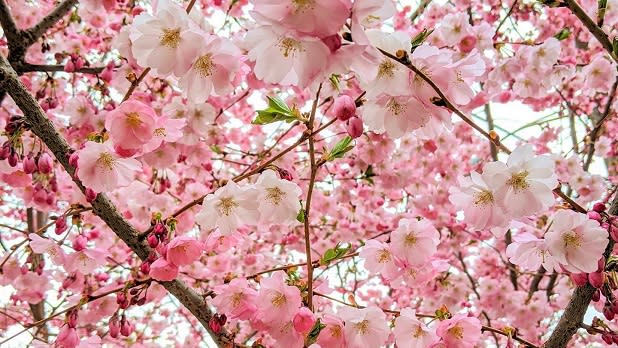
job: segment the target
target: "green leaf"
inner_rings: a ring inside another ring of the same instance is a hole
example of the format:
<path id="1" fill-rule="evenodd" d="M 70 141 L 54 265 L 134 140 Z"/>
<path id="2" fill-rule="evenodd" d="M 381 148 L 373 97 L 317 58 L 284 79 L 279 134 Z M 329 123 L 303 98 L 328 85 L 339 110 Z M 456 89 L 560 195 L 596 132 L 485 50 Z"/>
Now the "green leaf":
<path id="1" fill-rule="evenodd" d="M 421 32 L 411 39 L 411 52 L 415 52 L 413 51 L 418 47 L 423 44 L 423 43 L 429 35 L 431 35 L 434 30 L 434 29 L 429 30 L 425 27 Z"/>
<path id="2" fill-rule="evenodd" d="M 329 249 L 325 252 L 320 260 L 320 264 L 323 265 L 327 265 L 331 262 L 344 256 L 351 248 L 351 244 L 347 244 L 343 247 L 342 248 L 341 243 L 337 243 L 337 245 L 333 248 Z"/>
<path id="3" fill-rule="evenodd" d="M 304 223 L 305 221 L 305 212 L 303 208 L 302 207 L 297 215 L 296 220 L 300 222 L 300 223 Z"/>
<path id="4" fill-rule="evenodd" d="M 329 153 L 326 159 L 327 161 L 331 161 L 336 158 L 342 158 L 346 152 L 350 151 L 354 146 L 350 145 L 352 141 L 352 138 L 350 136 L 346 136 L 336 144 L 333 148 Z"/>
<path id="5" fill-rule="evenodd" d="M 294 108 L 290 109 L 284 101 L 277 97 L 267 97 L 268 101 L 268 108 L 263 110 L 258 110 L 258 115 L 252 123 L 262 125 L 282 121 L 291 122 L 295 120 L 299 120 L 300 116 L 299 112 Z"/>
<path id="6" fill-rule="evenodd" d="M 307 335 L 305 342 L 305 346 L 309 346 L 316 342 L 319 335 L 322 329 L 326 327 L 326 325 L 320 322 L 320 318 L 319 320 L 318 318 L 314 325 L 310 331 Z"/>
<path id="7" fill-rule="evenodd" d="M 553 36 L 560 41 L 566 39 L 570 36 L 571 33 L 569 29 L 565 27 L 566 28 L 562 28 L 558 33 Z"/>
<path id="8" fill-rule="evenodd" d="M 332 74 L 329 78 L 329 80 L 334 89 L 338 91 L 340 90 L 340 79 L 339 81 L 340 75 L 334 74 Z"/>
<path id="9" fill-rule="evenodd" d="M 210 149 L 217 154 L 223 154 L 223 152 L 219 146 L 215 144 L 214 144 L 210 146 Z"/>

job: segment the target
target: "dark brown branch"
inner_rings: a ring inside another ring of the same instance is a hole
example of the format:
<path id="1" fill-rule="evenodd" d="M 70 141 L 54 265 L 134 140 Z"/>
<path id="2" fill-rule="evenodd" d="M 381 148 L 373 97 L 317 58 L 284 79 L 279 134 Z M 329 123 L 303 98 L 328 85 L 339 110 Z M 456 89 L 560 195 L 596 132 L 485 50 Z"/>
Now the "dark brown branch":
<path id="1" fill-rule="evenodd" d="M 594 120 L 593 116 L 591 119 L 594 123 L 594 129 L 590 132 L 589 136 L 589 140 L 588 149 L 583 167 L 584 171 L 588 170 L 591 164 L 595 151 L 595 143 L 598 138 L 600 130 L 601 130 L 604 123 L 607 119 L 611 111 L 611 107 L 615 98 L 616 92 L 618 88 L 618 77 L 617 77 L 609 92 L 608 99 L 604 109 L 598 120 Z M 598 112 L 594 112 L 598 115 Z"/>
<path id="2" fill-rule="evenodd" d="M 0 0 L 0 23 L 6 36 L 10 50 L 11 45 L 15 45 L 20 38 L 20 31 L 17 27 L 15 22 L 12 16 L 9 8 L 5 0 Z"/>
<path id="3" fill-rule="evenodd" d="M 36 135 L 44 142 L 67 172 L 80 190 L 84 193 L 86 188 L 75 175 L 75 169 L 69 163 L 68 159 L 71 149 L 66 141 L 55 129 L 53 125 L 32 95 L 27 90 L 20 80 L 15 72 L 4 57 L 0 57 L 0 87 L 7 91 L 17 105 L 22 111 L 32 131 Z M 138 255 L 140 259 L 145 260 L 153 250 L 145 242 L 138 239 L 138 231 L 121 216 L 112 202 L 103 194 L 98 194 L 92 205 L 94 214 L 101 218 L 117 236 L 121 239 Z M 218 334 L 210 329 L 208 323 L 212 317 L 213 313 L 203 297 L 179 280 L 160 283 L 186 307 L 201 323 L 220 347 L 231 345 L 233 338 L 227 331 L 223 330 Z"/>
<path id="4" fill-rule="evenodd" d="M 611 42 L 607 34 L 596 24 L 594 20 L 590 18 L 587 14 L 581 7 L 576 0 L 564 0 L 564 2 L 571 11 L 582 23 L 599 42 L 615 61 L 618 62 L 618 58 L 613 54 L 613 47 Z"/>
<path id="5" fill-rule="evenodd" d="M 588 283 L 587 284 L 576 288 L 554 331 L 544 345 L 543 348 L 565 348 L 572 337 L 582 325 L 584 316 L 592 299 L 593 295 L 596 290 L 593 286 Z M 618 196 L 616 196 L 608 213 L 612 216 L 618 215 Z M 614 240 L 610 239 L 603 256 L 607 259 L 613 250 Z"/>
<path id="6" fill-rule="evenodd" d="M 44 65 L 25 63 L 20 65 L 19 66 L 19 70 L 24 73 L 27 72 L 64 72 L 64 65 Z M 75 71 L 76 73 L 97 74 L 101 73 L 106 67 L 84 67 Z"/>
<path id="7" fill-rule="evenodd" d="M 65 0 L 58 5 L 55 9 L 46 16 L 38 23 L 34 26 L 27 30 L 23 32 L 22 38 L 24 41 L 24 46 L 28 47 L 34 43 L 42 36 L 52 27 L 63 17 L 70 11 L 72 7 L 78 3 L 78 0 Z"/>

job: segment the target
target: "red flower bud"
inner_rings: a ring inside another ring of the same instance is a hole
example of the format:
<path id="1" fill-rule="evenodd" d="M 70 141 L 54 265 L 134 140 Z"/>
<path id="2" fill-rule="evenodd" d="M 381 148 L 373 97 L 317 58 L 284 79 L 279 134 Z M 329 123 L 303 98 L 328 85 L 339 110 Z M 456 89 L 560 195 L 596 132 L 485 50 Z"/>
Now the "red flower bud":
<path id="1" fill-rule="evenodd" d="M 91 203 L 96 199 L 97 195 L 97 194 L 94 190 L 90 188 L 86 188 L 85 194 L 87 202 Z"/>
<path id="2" fill-rule="evenodd" d="M 69 164 L 76 169 L 78 168 L 78 164 L 79 156 L 77 152 L 73 152 L 69 157 Z"/>
<path id="3" fill-rule="evenodd" d="M 347 95 L 341 95 L 335 99 L 333 106 L 333 112 L 336 117 L 341 121 L 345 121 L 355 116 L 356 112 L 356 107 L 355 102 L 353 98 Z"/>
<path id="4" fill-rule="evenodd" d="M 573 282 L 578 286 L 583 286 L 587 284 L 588 280 L 588 275 L 585 273 L 571 273 L 570 276 Z"/>
<path id="5" fill-rule="evenodd" d="M 52 167 L 53 165 L 52 160 L 49 154 L 45 152 L 44 152 L 39 156 L 37 165 L 40 172 L 44 174 L 50 174 L 52 171 Z"/>
<path id="6" fill-rule="evenodd" d="M 67 228 L 66 217 L 63 215 L 57 218 L 55 222 L 55 233 L 58 235 L 62 234 Z"/>
<path id="7" fill-rule="evenodd" d="M 363 123 L 361 119 L 357 117 L 353 117 L 348 120 L 347 124 L 346 129 L 350 137 L 355 138 L 357 138 L 361 136 L 363 132 Z"/>
<path id="8" fill-rule="evenodd" d="M 589 211 L 587 214 L 588 218 L 595 220 L 600 222 L 602 219 L 601 215 L 598 212 L 594 211 Z"/>
<path id="9" fill-rule="evenodd" d="M 37 169 L 36 161 L 34 159 L 30 153 L 23 161 L 23 169 L 24 173 L 29 174 L 30 174 L 36 171 Z"/>
<path id="10" fill-rule="evenodd" d="M 83 235 L 81 234 L 77 236 L 76 237 L 73 241 L 72 245 L 74 250 L 77 251 L 81 251 L 85 249 L 87 244 L 87 238 Z"/>
<path id="11" fill-rule="evenodd" d="M 600 213 L 605 211 L 606 210 L 606 206 L 605 204 L 601 202 L 598 202 L 593 205 L 593 210 L 596 212 Z"/>
<path id="12" fill-rule="evenodd" d="M 593 272 L 588 274 L 588 279 L 589 281 L 592 286 L 598 289 L 602 287 L 602 286 L 605 281 L 605 273 L 603 272 Z"/>
<path id="13" fill-rule="evenodd" d="M 150 234 L 147 238 L 148 243 L 151 248 L 155 248 L 158 246 L 159 242 L 159 241 L 156 235 L 154 234 Z"/>

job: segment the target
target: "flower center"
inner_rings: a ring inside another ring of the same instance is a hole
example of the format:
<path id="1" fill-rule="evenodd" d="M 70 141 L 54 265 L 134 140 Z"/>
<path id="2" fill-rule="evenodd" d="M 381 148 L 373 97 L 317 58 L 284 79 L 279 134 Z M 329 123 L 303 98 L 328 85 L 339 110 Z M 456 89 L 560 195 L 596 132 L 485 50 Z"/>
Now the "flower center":
<path id="1" fill-rule="evenodd" d="M 237 307 L 241 302 L 243 297 L 243 293 L 242 292 L 238 292 L 233 295 L 231 300 L 232 304 L 233 307 Z"/>
<path id="2" fill-rule="evenodd" d="M 98 161 L 97 159 L 96 163 L 97 165 L 109 171 L 112 171 L 114 167 L 116 162 L 114 158 L 111 154 L 107 152 L 104 152 L 99 155 Z"/>
<path id="3" fill-rule="evenodd" d="M 76 111 L 80 114 L 82 114 L 82 115 L 86 113 L 87 112 L 87 108 L 86 107 L 82 105 L 83 106 L 79 106 Z"/>
<path id="4" fill-rule="evenodd" d="M 419 325 L 417 325 L 415 330 L 413 332 L 413 337 L 416 338 L 422 337 L 428 334 L 422 329 L 423 328 Z"/>
<path id="5" fill-rule="evenodd" d="M 296 40 L 289 38 L 285 38 L 281 40 L 280 41 L 278 45 L 284 57 L 288 58 L 291 54 L 293 56 L 295 52 L 300 51 L 302 50 L 302 46 L 300 42 Z"/>
<path id="6" fill-rule="evenodd" d="M 579 248 L 581 245 L 581 239 L 579 235 L 572 231 L 569 232 L 564 234 L 562 239 L 564 243 L 565 247 Z"/>
<path id="7" fill-rule="evenodd" d="M 411 232 L 407 234 L 404 240 L 404 244 L 408 247 L 414 246 L 417 242 L 417 238 L 414 232 Z"/>
<path id="8" fill-rule="evenodd" d="M 368 333 L 369 329 L 369 321 L 366 319 L 358 323 L 354 324 L 355 328 L 357 329 L 360 334 L 364 335 Z"/>
<path id="9" fill-rule="evenodd" d="M 527 180 L 528 175 L 529 175 L 528 171 L 525 171 L 525 170 L 518 173 L 512 175 L 512 176 L 507 183 L 510 186 L 517 192 L 518 192 L 522 191 L 526 189 L 530 186 Z"/>
<path id="10" fill-rule="evenodd" d="M 125 114 L 126 118 L 126 122 L 130 127 L 134 127 L 138 126 L 142 123 L 141 118 L 139 113 L 135 112 L 130 112 Z"/>
<path id="11" fill-rule="evenodd" d="M 199 57 L 196 61 L 194 65 L 194 67 L 197 71 L 200 76 L 205 78 L 211 76 L 213 71 L 215 67 L 214 63 L 212 59 L 212 54 L 207 54 Z"/>
<path id="12" fill-rule="evenodd" d="M 280 204 L 285 193 L 280 189 L 277 187 L 271 187 L 273 188 L 268 188 L 266 189 L 267 193 L 266 199 L 270 202 L 276 206 Z"/>
<path id="13" fill-rule="evenodd" d="M 449 329 L 448 328 L 448 333 L 455 338 L 459 339 L 463 339 L 464 335 L 463 336 L 463 331 L 464 331 L 462 327 L 458 325 L 457 325 L 453 327 Z"/>
<path id="14" fill-rule="evenodd" d="M 225 198 L 221 198 L 218 207 L 220 214 L 222 214 L 226 216 L 230 216 L 234 209 L 234 208 L 239 206 L 239 204 L 230 197 L 223 197 Z"/>
<path id="15" fill-rule="evenodd" d="M 280 307 L 286 303 L 287 301 L 286 297 L 281 293 L 278 292 L 272 299 L 271 302 L 274 307 Z"/>
<path id="16" fill-rule="evenodd" d="M 399 103 L 394 99 L 391 99 L 387 104 L 387 108 L 393 115 L 397 116 L 401 114 L 405 111 L 405 106 Z"/>
<path id="17" fill-rule="evenodd" d="M 154 135 L 157 136 L 166 136 L 166 133 L 165 128 L 161 127 L 162 128 L 156 128 L 154 131 Z"/>
<path id="18" fill-rule="evenodd" d="M 391 255 L 389 251 L 385 249 L 382 249 L 378 251 L 377 256 L 377 261 L 380 263 L 385 263 L 391 260 Z"/>
<path id="19" fill-rule="evenodd" d="M 296 11 L 297 13 L 309 9 L 313 7 L 315 3 L 315 0 L 292 0 L 293 3 L 296 7 Z"/>
<path id="20" fill-rule="evenodd" d="M 381 78 L 385 77 L 392 78 L 394 75 L 395 65 L 392 61 L 391 59 L 384 59 L 379 66 L 378 73 L 378 77 Z"/>
<path id="21" fill-rule="evenodd" d="M 165 28 L 160 36 L 160 45 L 170 48 L 174 49 L 178 48 L 179 45 L 181 40 L 180 32 L 180 28 L 175 28 L 171 29 L 169 28 Z"/>
<path id="22" fill-rule="evenodd" d="M 329 330 L 332 337 L 340 337 L 342 333 L 341 326 L 337 325 L 331 326 Z"/>
<path id="23" fill-rule="evenodd" d="M 492 192 L 488 190 L 484 190 L 479 192 L 474 193 L 474 204 L 477 205 L 486 205 L 491 204 L 494 202 L 494 198 Z"/>

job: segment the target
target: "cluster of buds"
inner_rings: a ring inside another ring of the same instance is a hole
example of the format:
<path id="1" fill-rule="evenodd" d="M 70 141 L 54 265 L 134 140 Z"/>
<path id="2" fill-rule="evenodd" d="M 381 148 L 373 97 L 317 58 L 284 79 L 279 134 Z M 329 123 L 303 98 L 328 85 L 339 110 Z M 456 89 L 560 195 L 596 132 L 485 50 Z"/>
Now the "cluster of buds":
<path id="1" fill-rule="evenodd" d="M 614 344 L 618 344 L 618 334 L 614 331 L 606 324 L 600 319 L 594 316 L 591 326 L 587 326 L 586 328 L 589 334 L 593 335 L 596 334 L 601 334 L 602 340 L 609 345 Z"/>
<path id="2" fill-rule="evenodd" d="M 64 71 L 70 73 L 78 71 L 84 67 L 86 62 L 82 57 L 74 53 L 73 53 L 71 54 L 70 54 L 68 58 L 69 58 L 65 64 L 64 69 Z"/>
<path id="3" fill-rule="evenodd" d="M 216 334 L 220 333 L 227 320 L 227 318 L 225 314 L 220 314 L 216 313 L 209 321 L 208 324 L 209 328 Z"/>
<path id="4" fill-rule="evenodd" d="M 360 101 L 358 102 L 351 97 L 347 95 L 341 95 L 334 100 L 333 107 L 333 112 L 335 116 L 341 121 L 346 122 L 346 129 L 349 136 L 353 138 L 357 138 L 361 136 L 363 132 L 363 123 L 361 119 L 356 115 L 356 110 L 358 106 L 362 105 Z"/>
<path id="5" fill-rule="evenodd" d="M 120 335 L 127 337 L 134 331 L 134 325 L 127 320 L 125 315 L 123 314 L 119 320 L 117 313 L 113 313 L 115 314 L 110 318 L 109 323 L 109 334 L 112 338 L 116 338 Z"/>

